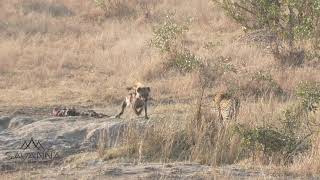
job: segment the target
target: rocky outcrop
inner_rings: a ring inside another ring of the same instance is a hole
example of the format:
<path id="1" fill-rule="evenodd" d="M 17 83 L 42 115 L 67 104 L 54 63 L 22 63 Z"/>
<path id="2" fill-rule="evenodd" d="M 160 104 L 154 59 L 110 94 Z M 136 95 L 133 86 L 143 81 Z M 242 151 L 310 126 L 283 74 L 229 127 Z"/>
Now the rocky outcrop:
<path id="1" fill-rule="evenodd" d="M 15 117 L 11 119 L 9 125 L 8 129 L 9 128 L 11 129 L 15 128 L 19 128 L 25 126 L 25 125 L 33 123 L 35 120 L 30 117 Z"/>
<path id="2" fill-rule="evenodd" d="M 0 132 L 8 128 L 9 124 L 11 119 L 8 117 L 0 117 Z"/>
<path id="3" fill-rule="evenodd" d="M 34 144 L 40 144 L 44 149 L 57 151 L 63 157 L 68 155 L 85 151 L 92 151 L 96 150 L 99 143 L 103 143 L 104 147 L 108 148 L 120 145 L 126 132 L 127 128 L 137 128 L 142 129 L 149 121 L 142 119 L 129 120 L 129 121 L 112 118 L 105 118 L 99 119 L 87 117 L 57 117 L 38 120 L 34 119 L 31 117 L 17 117 L 13 118 L 3 117 L 0 120 L 0 127 L 2 131 L 0 129 L 0 160 L 4 160 L 6 157 L 6 152 L 21 149 L 24 142 L 30 142 L 31 137 L 36 143 Z"/>

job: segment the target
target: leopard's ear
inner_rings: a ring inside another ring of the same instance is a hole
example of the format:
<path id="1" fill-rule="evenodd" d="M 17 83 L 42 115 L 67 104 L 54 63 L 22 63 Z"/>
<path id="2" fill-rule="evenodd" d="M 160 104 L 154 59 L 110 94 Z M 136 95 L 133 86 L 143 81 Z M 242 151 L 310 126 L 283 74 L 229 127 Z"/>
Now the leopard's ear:
<path id="1" fill-rule="evenodd" d="M 215 94 L 209 95 L 209 96 L 213 101 L 214 102 L 215 102 L 217 93 L 213 93 Z"/>

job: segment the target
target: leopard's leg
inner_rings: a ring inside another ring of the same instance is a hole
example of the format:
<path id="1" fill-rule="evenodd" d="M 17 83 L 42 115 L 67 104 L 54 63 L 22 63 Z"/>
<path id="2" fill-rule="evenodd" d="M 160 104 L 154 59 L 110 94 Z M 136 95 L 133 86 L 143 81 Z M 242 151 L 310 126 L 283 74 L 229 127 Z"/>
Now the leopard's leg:
<path id="1" fill-rule="evenodd" d="M 218 105 L 218 117 L 221 122 L 223 119 L 223 118 L 220 105 Z"/>
<path id="2" fill-rule="evenodd" d="M 235 114 L 235 119 L 237 119 L 239 113 L 240 105 L 240 100 L 238 99 L 236 99 L 236 103 Z"/>

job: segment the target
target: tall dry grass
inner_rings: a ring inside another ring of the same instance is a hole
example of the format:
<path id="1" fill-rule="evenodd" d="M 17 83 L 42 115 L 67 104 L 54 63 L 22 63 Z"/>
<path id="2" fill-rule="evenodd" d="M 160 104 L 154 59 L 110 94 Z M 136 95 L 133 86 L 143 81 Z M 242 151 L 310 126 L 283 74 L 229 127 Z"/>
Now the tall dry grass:
<path id="1" fill-rule="evenodd" d="M 163 59 L 156 50 L 151 48 L 148 43 L 152 35 L 152 27 L 161 21 L 168 12 L 175 12 L 175 18 L 190 22 L 189 30 L 186 36 L 186 46 L 198 55 L 204 57 L 216 57 L 220 56 L 229 57 L 240 71 L 235 77 L 242 76 L 247 72 L 253 72 L 263 69 L 268 69 L 284 90 L 290 91 L 302 80 L 315 80 L 319 78 L 316 68 L 308 67 L 283 71 L 277 70 L 273 63 L 273 58 L 257 47 L 235 41 L 239 35 L 243 34 L 237 25 L 226 17 L 221 9 L 217 8 L 209 1 L 189 1 L 186 6 L 182 1 L 169 1 L 149 2 L 151 21 L 141 21 L 143 10 L 138 8 L 140 1 L 130 5 L 140 14 L 133 18 L 117 19 L 117 17 L 109 18 L 103 17 L 103 11 L 95 6 L 95 2 L 83 1 L 55 1 L 45 2 L 33 0 L 35 1 L 4 1 L 1 6 L 2 10 L 0 16 L 1 42 L 0 40 L 1 101 L 8 104 L 28 105 L 32 98 L 33 104 L 54 104 L 57 100 L 67 103 L 92 101 L 102 103 L 110 103 L 119 101 L 117 97 L 125 92 L 117 90 L 137 81 L 144 81 L 154 87 L 154 96 L 162 98 L 170 97 L 184 98 L 186 90 L 191 90 L 195 88 L 190 86 L 192 76 L 175 73 L 166 76 L 149 73 L 157 71 L 157 66 Z M 212 43 L 216 46 L 205 48 L 205 43 Z M 85 21 L 85 16 L 95 16 L 89 21 Z"/>

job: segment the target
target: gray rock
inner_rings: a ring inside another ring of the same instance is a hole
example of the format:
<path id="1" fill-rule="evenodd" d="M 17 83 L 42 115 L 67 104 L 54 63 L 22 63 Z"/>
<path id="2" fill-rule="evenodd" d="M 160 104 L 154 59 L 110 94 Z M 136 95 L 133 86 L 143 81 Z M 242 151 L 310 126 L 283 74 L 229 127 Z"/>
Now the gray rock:
<path id="1" fill-rule="evenodd" d="M 4 119 L 2 123 L 4 127 L 8 126 L 7 131 L 0 133 L 0 162 L 2 157 L 4 157 L 7 151 L 19 149 L 24 142 L 30 142 L 31 137 L 37 142 L 39 141 L 45 148 L 52 151 L 59 152 L 59 156 L 64 157 L 76 153 L 95 150 L 101 145 L 105 148 L 110 148 L 121 145 L 123 143 L 123 139 L 126 135 L 128 128 L 132 128 L 139 133 L 143 133 L 146 126 L 151 125 L 145 119 L 126 120 L 122 120 L 110 118 L 93 119 L 91 118 L 67 117 L 58 117 L 43 119 L 38 121 L 31 117 L 20 117 L 22 116 L 11 119 Z"/>
<path id="2" fill-rule="evenodd" d="M 128 125 L 122 122 L 110 122 L 104 124 L 98 128 L 92 130 L 88 132 L 86 139 L 88 141 L 89 141 L 91 147 L 96 147 L 98 144 L 103 142 L 105 145 L 105 147 L 109 147 L 108 148 L 117 146 L 122 143 L 122 141 L 121 143 L 125 131 Z"/>
<path id="3" fill-rule="evenodd" d="M 129 129 L 133 130 L 139 134 L 143 134 L 144 130 L 146 127 L 152 125 L 147 123 L 147 121 L 143 119 L 144 120 L 140 120 L 133 122 L 128 121 L 116 122 L 106 122 L 98 127 L 90 130 L 87 134 L 86 138 L 83 144 L 84 146 L 93 148 L 93 149 L 102 144 L 103 144 L 105 148 L 109 148 L 116 147 L 122 144 L 124 139 L 123 139 L 127 134 Z"/>
<path id="4" fill-rule="evenodd" d="M 4 130 L 8 128 L 10 122 L 10 118 L 8 117 L 0 117 L 0 131 Z"/>
<path id="5" fill-rule="evenodd" d="M 0 164 L 0 171 L 11 171 L 15 169 L 16 168 L 12 165 L 8 164 Z"/>

